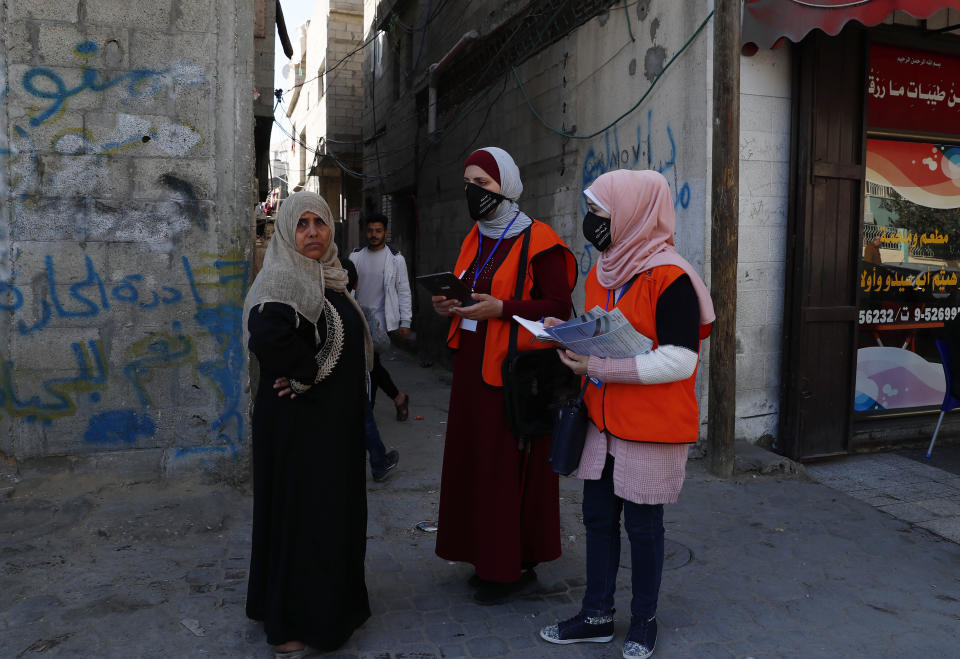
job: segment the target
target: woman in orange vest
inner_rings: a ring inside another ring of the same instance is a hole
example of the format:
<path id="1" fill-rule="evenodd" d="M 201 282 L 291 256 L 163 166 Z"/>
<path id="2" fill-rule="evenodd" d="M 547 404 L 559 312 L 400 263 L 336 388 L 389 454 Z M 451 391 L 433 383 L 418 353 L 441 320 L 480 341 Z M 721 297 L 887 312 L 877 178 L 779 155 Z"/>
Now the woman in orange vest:
<path id="1" fill-rule="evenodd" d="M 467 203 L 474 226 L 463 242 L 454 272 L 473 291 L 474 304 L 464 307 L 455 299 L 432 297 L 436 313 L 451 318 L 447 344 L 454 349 L 452 385 L 443 463 L 436 554 L 446 560 L 472 563 L 476 569 L 469 583 L 476 588 L 475 599 L 484 604 L 500 603 L 535 579 L 534 565 L 560 556 L 560 537 L 557 477 L 548 464 L 550 437 L 536 439 L 524 451 L 509 430 L 502 387 L 501 365 L 508 352 L 509 332 L 512 315 L 539 320 L 546 316 L 568 317 L 572 307 L 571 292 L 576 280 L 576 262 L 568 247 L 548 225 L 529 218 L 516 204 L 522 190 L 518 167 L 504 150 L 491 147 L 475 151 L 465 162 L 464 180 Z M 537 347 L 531 335 L 521 328 L 516 342 L 519 350 Z M 526 262 L 521 269 L 520 259 L 524 240 L 528 242 Z M 515 299 L 518 276 L 523 282 L 521 299 Z"/>
<path id="2" fill-rule="evenodd" d="M 636 330 L 654 341 L 652 352 L 625 359 L 602 359 L 560 350 L 561 358 L 575 373 L 588 377 L 585 400 L 591 422 L 576 476 L 584 480 L 583 513 L 587 537 L 587 585 L 580 612 L 575 617 L 541 629 L 540 636 L 551 643 L 608 642 L 614 638 L 614 593 L 620 554 L 620 511 L 631 545 L 632 588 L 631 623 L 623 648 L 624 658 L 646 658 L 653 654 L 657 635 L 656 612 L 664 555 L 663 504 L 676 501 L 684 479 L 688 445 L 697 441 L 699 428 L 698 406 L 694 389 L 700 341 L 708 335 L 715 316 L 709 294 L 697 271 L 674 249 L 675 212 L 667 180 L 658 172 L 618 170 L 601 175 L 585 192 L 589 211 L 583 221 L 583 235 L 600 253 L 598 263 L 587 275 L 585 308 L 620 309 Z M 549 318 L 548 326 L 560 322 Z"/>

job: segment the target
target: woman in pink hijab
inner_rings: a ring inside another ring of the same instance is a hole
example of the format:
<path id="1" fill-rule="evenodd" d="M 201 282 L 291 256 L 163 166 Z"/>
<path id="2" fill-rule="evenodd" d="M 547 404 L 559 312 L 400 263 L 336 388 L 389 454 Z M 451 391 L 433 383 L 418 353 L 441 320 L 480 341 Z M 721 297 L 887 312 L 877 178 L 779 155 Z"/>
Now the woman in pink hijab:
<path id="1" fill-rule="evenodd" d="M 701 340 L 708 335 L 715 316 L 709 294 L 697 271 L 674 250 L 675 216 L 672 195 L 665 177 L 654 171 L 619 170 L 603 174 L 584 192 L 589 210 L 583 221 L 584 236 L 601 253 L 598 262 L 586 277 L 586 308 L 619 309 L 637 331 L 654 340 L 651 352 L 624 359 L 602 359 L 560 350 L 561 360 L 576 373 L 590 379 L 584 398 L 591 421 L 576 477 L 584 479 L 583 514 L 587 538 L 587 585 L 579 614 L 541 630 L 541 637 L 551 643 L 608 642 L 614 638 L 614 593 L 620 554 L 620 513 L 631 544 L 632 589 L 631 624 L 622 650 L 625 658 L 645 658 L 653 655 L 657 634 L 656 611 L 664 557 L 663 504 L 676 501 L 684 479 L 688 445 L 698 440 L 699 416 L 694 388 Z"/>

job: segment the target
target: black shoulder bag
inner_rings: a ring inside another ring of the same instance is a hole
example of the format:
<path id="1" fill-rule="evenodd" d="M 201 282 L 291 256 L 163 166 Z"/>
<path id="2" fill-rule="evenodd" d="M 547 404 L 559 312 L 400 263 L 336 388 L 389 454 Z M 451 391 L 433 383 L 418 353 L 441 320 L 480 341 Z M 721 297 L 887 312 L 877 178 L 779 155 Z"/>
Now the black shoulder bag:
<path id="1" fill-rule="evenodd" d="M 577 395 L 581 379 L 561 362 L 554 347 L 521 351 L 517 351 L 518 324 L 510 318 L 510 328 L 508 353 L 502 364 L 502 374 L 507 416 L 511 431 L 518 440 L 518 448 L 524 449 L 533 438 L 552 435 L 559 408 Z M 514 299 L 521 300 L 526 271 L 530 237 L 530 228 L 524 232 Z"/>

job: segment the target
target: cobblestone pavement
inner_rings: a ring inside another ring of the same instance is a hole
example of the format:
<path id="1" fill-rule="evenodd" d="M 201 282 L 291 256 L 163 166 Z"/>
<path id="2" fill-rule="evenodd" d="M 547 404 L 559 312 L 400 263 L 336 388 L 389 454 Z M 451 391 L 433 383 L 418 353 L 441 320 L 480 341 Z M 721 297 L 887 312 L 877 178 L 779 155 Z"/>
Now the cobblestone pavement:
<path id="1" fill-rule="evenodd" d="M 695 460 L 679 502 L 666 510 L 668 556 L 661 595 L 657 657 L 919 657 L 955 655 L 960 620 L 960 551 L 955 543 L 875 509 L 868 502 L 812 481 L 747 474 L 729 482 L 711 478 Z M 197 479 L 128 483 L 93 473 L 30 474 L 0 501 L 0 657 L 271 657 L 261 627 L 243 617 L 251 500 L 246 492 Z M 433 553 L 434 535 L 415 530 L 417 521 L 435 519 L 450 373 L 435 368 L 420 368 L 410 357 L 384 362 L 403 389 L 411 393 L 410 421 L 397 423 L 388 404 L 378 404 L 377 417 L 386 441 L 402 453 L 398 471 L 385 483 L 370 482 L 367 573 L 373 616 L 335 656 L 386 659 L 441 657 L 619 657 L 629 609 L 629 562 L 626 541 L 617 598 L 617 637 L 612 644 L 558 647 L 538 639 L 537 629 L 576 612 L 584 587 L 584 542 L 578 481 L 562 479 L 563 557 L 537 568 L 539 581 L 517 599 L 501 606 L 475 606 L 466 582 L 473 568 L 440 560 Z"/>

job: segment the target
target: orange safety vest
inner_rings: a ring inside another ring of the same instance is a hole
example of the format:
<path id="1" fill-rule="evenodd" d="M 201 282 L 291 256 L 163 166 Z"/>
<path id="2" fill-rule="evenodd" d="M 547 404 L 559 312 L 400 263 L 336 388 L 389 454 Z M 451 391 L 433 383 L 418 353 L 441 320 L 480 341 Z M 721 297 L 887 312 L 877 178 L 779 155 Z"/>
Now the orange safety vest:
<path id="1" fill-rule="evenodd" d="M 575 258 L 565 243 L 549 225 L 534 220 L 530 228 L 531 233 L 528 249 L 527 264 L 521 300 L 533 299 L 531 293 L 534 283 L 530 265 L 536 255 L 558 246 L 563 249 L 566 257 L 568 285 L 571 291 L 576 284 L 577 270 Z M 509 348 L 509 334 L 511 319 L 490 318 L 487 323 L 482 364 L 482 379 L 486 384 L 496 387 L 503 387 L 501 367 Z M 494 273 L 490 295 L 501 300 L 514 299 L 523 240 L 522 234 L 514 242 L 508 255 Z M 479 229 L 475 226 L 463 242 L 454 272 L 461 277 L 476 257 L 480 238 Z M 542 347 L 526 329 L 518 327 L 517 350 L 528 350 Z M 459 349 L 460 333 L 460 317 L 452 317 L 447 340 L 448 347 Z"/>
<path id="2" fill-rule="evenodd" d="M 664 443 L 692 443 L 697 441 L 699 432 L 699 412 L 694 388 L 697 370 L 686 380 L 658 384 L 604 383 L 600 388 L 591 383 L 587 386 L 584 398 L 591 419 L 598 428 L 624 440 Z M 655 267 L 638 275 L 628 290 L 618 302 L 614 303 L 621 289 L 610 291 L 599 284 L 595 267 L 589 272 L 585 287 L 587 311 L 597 306 L 606 308 L 609 293 L 610 309 L 619 308 L 636 330 L 653 340 L 655 350 L 659 345 L 656 332 L 656 313 L 657 301 L 664 290 L 685 272 L 674 264 Z"/>

